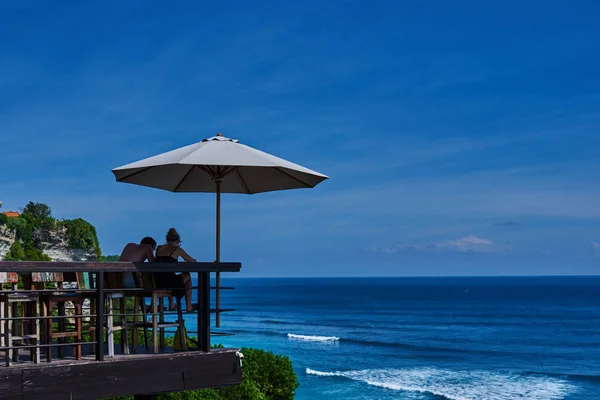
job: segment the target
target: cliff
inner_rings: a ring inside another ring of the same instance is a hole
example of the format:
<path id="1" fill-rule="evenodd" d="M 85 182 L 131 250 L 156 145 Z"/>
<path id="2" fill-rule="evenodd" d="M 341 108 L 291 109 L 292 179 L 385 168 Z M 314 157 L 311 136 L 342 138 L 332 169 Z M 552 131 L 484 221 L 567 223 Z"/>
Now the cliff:
<path id="1" fill-rule="evenodd" d="M 8 252 L 10 248 L 16 240 L 16 231 L 7 227 L 6 225 L 0 225 L 0 260 L 4 259 L 4 257 Z"/>
<path id="2" fill-rule="evenodd" d="M 29 203 L 20 216 L 8 218 L 0 213 L 0 259 L 28 260 L 77 261 L 98 260 L 102 258 L 95 228 L 88 222 L 80 218 L 71 220 L 56 220 L 51 216 L 50 209 L 47 205 L 36 203 Z"/>
<path id="3" fill-rule="evenodd" d="M 97 260 L 100 255 L 96 254 L 96 250 L 93 245 L 89 245 L 85 248 L 73 248 L 70 242 L 67 227 L 63 226 L 58 226 L 53 230 L 36 229 L 32 235 L 37 247 L 53 261 L 78 261 Z"/>

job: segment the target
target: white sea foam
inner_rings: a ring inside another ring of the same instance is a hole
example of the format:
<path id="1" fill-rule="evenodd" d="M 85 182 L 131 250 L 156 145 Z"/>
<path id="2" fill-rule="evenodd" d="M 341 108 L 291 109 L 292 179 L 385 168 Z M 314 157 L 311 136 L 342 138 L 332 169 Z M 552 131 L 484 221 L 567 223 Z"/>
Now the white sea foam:
<path id="1" fill-rule="evenodd" d="M 301 335 L 289 333 L 286 335 L 291 339 L 310 341 L 331 342 L 335 341 L 339 341 L 340 337 L 328 336 L 319 336 Z"/>
<path id="2" fill-rule="evenodd" d="M 565 380 L 539 375 L 525 375 L 513 373 L 504 373 L 484 371 L 455 371 L 432 368 L 355 370 L 351 371 L 324 372 L 306 368 L 306 374 L 325 377 L 342 377 L 366 383 L 370 385 L 400 391 L 427 393 L 444 397 L 450 400 L 477 400 L 481 399 L 510 400 L 518 398 L 525 398 L 531 400 L 558 400 L 575 391 L 575 387 Z"/>

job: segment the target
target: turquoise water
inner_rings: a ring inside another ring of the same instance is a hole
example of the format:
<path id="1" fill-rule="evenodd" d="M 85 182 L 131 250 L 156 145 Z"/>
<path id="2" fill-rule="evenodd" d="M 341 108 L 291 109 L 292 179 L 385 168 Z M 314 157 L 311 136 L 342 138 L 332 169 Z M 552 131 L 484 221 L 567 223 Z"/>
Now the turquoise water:
<path id="1" fill-rule="evenodd" d="M 296 397 L 301 400 L 336 399 L 445 399 L 460 400 L 483 399 L 527 399 L 538 400 L 561 399 L 600 399 L 600 277 L 537 277 L 533 278 L 438 278 L 224 279 L 223 284 L 237 289 L 222 293 L 222 307 L 237 309 L 234 313 L 223 314 L 221 330 L 236 333 L 234 337 L 213 337 L 212 341 L 232 348 L 246 346 L 266 349 L 290 356 L 301 384 Z M 188 318 L 190 328 L 195 327 L 195 320 Z"/>

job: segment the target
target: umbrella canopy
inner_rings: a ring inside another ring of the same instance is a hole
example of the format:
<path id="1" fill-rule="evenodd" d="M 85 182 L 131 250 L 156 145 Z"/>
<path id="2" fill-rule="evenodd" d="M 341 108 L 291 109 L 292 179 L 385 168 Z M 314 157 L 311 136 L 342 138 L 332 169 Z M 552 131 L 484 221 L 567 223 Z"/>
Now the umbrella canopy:
<path id="1" fill-rule="evenodd" d="M 219 134 L 200 142 L 113 169 L 117 181 L 151 187 L 176 192 L 216 192 L 216 180 L 221 180 L 220 193 L 237 193 L 252 194 L 271 191 L 313 187 L 329 177 L 317 172 L 242 144 L 237 140 L 224 137 Z"/>
<path id="2" fill-rule="evenodd" d="M 216 193 L 216 261 L 220 263 L 220 193 L 233 193 L 254 194 L 264 192 L 302 188 L 312 188 L 329 177 L 312 170 L 242 144 L 237 140 L 224 137 L 219 133 L 218 135 L 187 146 L 116 168 L 112 170 L 118 182 L 124 182 L 176 192 L 207 192 Z M 220 273 L 216 275 L 216 326 L 220 327 Z"/>

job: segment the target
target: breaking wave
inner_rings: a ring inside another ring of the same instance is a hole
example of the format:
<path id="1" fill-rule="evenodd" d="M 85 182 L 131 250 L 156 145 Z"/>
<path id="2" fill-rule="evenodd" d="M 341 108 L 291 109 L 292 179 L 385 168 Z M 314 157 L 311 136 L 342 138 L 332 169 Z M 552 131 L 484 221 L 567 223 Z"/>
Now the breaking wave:
<path id="1" fill-rule="evenodd" d="M 411 392 L 426 393 L 443 397 L 450 400 L 476 400 L 480 399 L 511 400 L 518 398 L 525 398 L 531 400 L 558 400 L 575 391 L 575 387 L 566 380 L 544 375 L 533 375 L 502 372 L 480 371 L 456 371 L 433 368 L 387 369 L 353 370 L 349 371 L 323 372 L 307 368 L 306 374 L 323 377 L 340 377 L 362 382 L 370 385 L 393 390 Z"/>
<path id="2" fill-rule="evenodd" d="M 312 341 L 329 342 L 334 342 L 339 341 L 340 337 L 330 336 L 319 336 L 301 335 L 289 333 L 287 335 L 288 338 L 298 340 Z"/>

